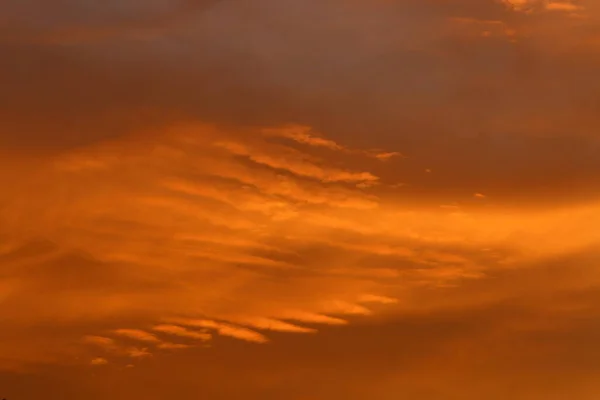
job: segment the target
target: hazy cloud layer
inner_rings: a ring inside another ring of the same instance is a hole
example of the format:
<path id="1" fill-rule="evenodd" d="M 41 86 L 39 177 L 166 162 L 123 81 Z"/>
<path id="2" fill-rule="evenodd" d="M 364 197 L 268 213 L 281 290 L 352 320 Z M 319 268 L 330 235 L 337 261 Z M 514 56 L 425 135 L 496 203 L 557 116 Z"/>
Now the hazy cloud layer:
<path id="1" fill-rule="evenodd" d="M 597 367 L 583 349 L 594 347 L 600 213 L 599 79 L 600 7 L 593 1 L 492 0 L 296 1 L 285 0 L 7 1 L 0 4 L 0 261 L 0 370 L 0 387 L 13 388 L 1 398 L 35 397 L 18 377 L 26 370 L 39 387 L 70 386 L 73 398 L 165 398 L 164 389 L 149 393 L 142 381 L 162 375 L 178 386 L 183 399 L 201 391 L 209 398 L 388 399 L 393 392 L 423 400 L 484 398 L 551 399 L 578 388 L 573 398 L 593 399 Z M 90 371 L 99 375 L 70 384 L 55 383 Z M 247 373 L 234 388 L 223 384 L 229 375 Z M 205 374 L 201 386 L 187 375 L 197 367 Z M 551 391 L 541 377 L 561 377 Z M 198 360 L 213 360 L 212 371 Z"/>

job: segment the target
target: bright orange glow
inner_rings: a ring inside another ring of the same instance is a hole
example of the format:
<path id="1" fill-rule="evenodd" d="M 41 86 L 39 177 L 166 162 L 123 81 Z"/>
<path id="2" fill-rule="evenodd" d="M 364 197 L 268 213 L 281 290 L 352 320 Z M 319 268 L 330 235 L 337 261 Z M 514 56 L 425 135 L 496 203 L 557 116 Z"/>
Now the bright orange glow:
<path id="1" fill-rule="evenodd" d="M 600 389 L 595 341 L 600 333 L 596 313 L 600 288 L 600 121 L 597 106 L 598 36 L 600 8 L 590 1 L 402 0 L 379 2 L 258 0 L 251 5 L 241 1 L 123 0 L 98 3 L 7 0 L 0 8 L 0 253 L 0 399 L 121 399 L 386 399 L 445 400 L 456 399 L 595 400 Z"/>

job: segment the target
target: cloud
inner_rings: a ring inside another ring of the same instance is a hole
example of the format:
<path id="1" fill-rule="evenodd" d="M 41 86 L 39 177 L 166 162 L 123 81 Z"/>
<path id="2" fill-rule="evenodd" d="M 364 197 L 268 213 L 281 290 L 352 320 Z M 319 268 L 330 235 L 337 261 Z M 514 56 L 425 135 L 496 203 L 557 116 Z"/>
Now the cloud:
<path id="1" fill-rule="evenodd" d="M 27 175 L 15 186 L 3 215 L 5 234 L 16 238 L 52 237 L 52 243 L 43 245 L 16 241 L 6 247 L 3 261 L 21 283 L 18 287 L 7 284 L 7 298 L 22 311 L 12 317 L 52 322 L 58 314 L 66 324 L 124 319 L 141 320 L 130 329 L 120 328 L 89 330 L 82 335 L 108 331 L 124 342 L 98 336 L 85 340 L 117 356 L 147 357 L 150 350 L 128 347 L 126 338 L 148 343 L 161 350 L 190 348 L 188 343 L 172 343 L 166 336 L 205 340 L 208 335 L 183 326 L 210 329 L 221 335 L 258 343 L 268 342 L 268 331 L 307 333 L 316 331 L 312 325 L 347 325 L 354 317 L 375 318 L 382 310 L 376 304 L 395 310 L 417 306 L 421 290 L 459 286 L 470 280 L 484 280 L 505 268 L 517 268 L 532 260 L 565 253 L 598 242 L 600 236 L 587 225 L 597 217 L 597 204 L 546 211 L 481 211 L 467 204 L 453 207 L 461 212 L 449 212 L 438 207 L 405 209 L 379 193 L 378 188 L 354 189 L 346 182 L 327 182 L 254 163 L 219 147 L 224 138 L 270 155 L 281 151 L 265 138 L 248 138 L 235 132 L 200 125 L 174 128 L 150 140 L 120 140 L 47 157 L 36 174 Z M 341 207 L 337 201 L 315 202 L 284 194 L 290 183 L 304 184 L 306 178 L 327 196 L 338 188 L 351 202 L 371 195 L 376 207 Z M 328 171 L 330 162 L 320 154 L 289 147 L 293 154 Z M 27 302 L 28 296 L 42 287 L 52 295 L 43 309 Z M 348 171 L 371 162 L 353 153 Z M 569 234 L 567 239 L 550 234 L 558 229 Z M 44 199 L 29 194 L 44 189 Z M 153 333 L 141 329 L 151 325 Z"/>
<path id="2" fill-rule="evenodd" d="M 178 343 L 161 343 L 158 347 L 161 349 L 171 350 L 175 350 L 188 349 L 192 347 L 191 345 L 182 344 Z"/>
<path id="3" fill-rule="evenodd" d="M 348 322 L 342 319 L 314 313 L 299 311 L 286 311 L 281 317 L 297 321 L 308 323 L 318 324 L 333 325 L 344 325 Z"/>
<path id="4" fill-rule="evenodd" d="M 270 318 L 258 317 L 252 318 L 241 318 L 238 320 L 232 322 L 236 322 L 239 324 L 244 325 L 263 330 L 272 331 L 294 333 L 312 333 L 316 332 L 316 329 L 304 327 L 274 319 Z"/>
<path id="5" fill-rule="evenodd" d="M 399 301 L 396 299 L 384 296 L 374 295 L 370 294 L 366 294 L 361 296 L 359 301 L 366 303 L 393 304 L 397 303 Z"/>
<path id="6" fill-rule="evenodd" d="M 150 357 L 153 355 L 146 349 L 148 348 L 141 348 L 131 347 L 126 350 L 126 353 L 129 357 L 134 358 L 145 358 Z"/>
<path id="7" fill-rule="evenodd" d="M 190 326 L 209 329 L 213 329 L 221 335 L 256 343 L 265 343 L 269 341 L 265 336 L 257 332 L 241 327 L 232 325 L 209 320 L 181 319 L 177 319 L 175 321 L 182 325 Z"/>
<path id="8" fill-rule="evenodd" d="M 210 340 L 211 336 L 210 334 L 203 332 L 192 331 L 177 325 L 168 325 L 164 324 L 162 325 L 157 325 L 152 328 L 155 331 L 172 335 L 205 341 Z"/>
<path id="9" fill-rule="evenodd" d="M 330 150 L 351 154 L 360 154 L 375 158 L 380 160 L 385 161 L 397 156 L 401 156 L 401 152 L 379 152 L 375 150 L 366 151 L 362 150 L 353 150 L 339 144 L 332 140 L 326 139 L 313 133 L 310 127 L 304 126 L 290 126 L 282 129 L 265 129 L 264 133 L 268 136 L 280 137 L 290 139 L 298 143 L 310 146 L 326 148 Z"/>
<path id="10" fill-rule="evenodd" d="M 106 359 L 99 357 L 97 358 L 93 358 L 95 359 L 91 360 L 91 365 L 104 365 L 108 364 L 108 361 Z"/>
<path id="11" fill-rule="evenodd" d="M 265 134 L 287 138 L 306 145 L 325 148 L 336 151 L 348 151 L 348 149 L 334 141 L 313 135 L 310 131 L 310 127 L 298 126 L 292 126 L 284 129 L 272 130 L 265 130 Z"/>
<path id="12" fill-rule="evenodd" d="M 517 11 L 531 12 L 535 10 L 543 9 L 551 11 L 573 12 L 585 9 L 575 1 L 548 1 L 526 0 L 502 0 L 506 5 Z"/>
<path id="13" fill-rule="evenodd" d="M 137 340 L 142 342 L 157 343 L 161 341 L 155 336 L 145 331 L 136 329 L 118 329 L 113 332 L 116 334 L 128 338 Z"/>
<path id="14" fill-rule="evenodd" d="M 520 11 L 527 10 L 535 4 L 537 2 L 534 0 L 502 0 L 503 3 L 509 7 L 515 10 Z"/>
<path id="15" fill-rule="evenodd" d="M 10 1 L 0 15 L 1 76 L 5 77 L 0 102 L 0 310 L 5 322 L 0 338 L 0 367 L 40 363 L 69 364 L 77 355 L 105 349 L 109 358 L 161 356 L 158 350 L 191 349 L 189 344 L 169 341 L 208 338 L 198 327 L 241 340 L 260 343 L 280 340 L 275 332 L 310 333 L 362 321 L 430 307 L 433 312 L 455 302 L 463 306 L 484 294 L 463 301 L 458 290 L 448 300 L 431 300 L 448 290 L 491 281 L 505 270 L 522 270 L 598 244 L 598 119 L 595 80 L 598 60 L 593 33 L 598 14 L 592 3 L 510 2 L 510 9 L 495 1 L 300 2 L 260 0 L 249 9 L 240 2 L 110 2 L 98 7 L 78 2 Z M 55 326 L 65 328 L 54 336 L 41 328 Z M 129 347 L 132 339 L 151 348 Z M 594 274 L 586 269 L 582 282 Z M 569 18 L 574 10 L 583 18 Z"/>
<path id="16" fill-rule="evenodd" d="M 552 1 L 547 3 L 545 7 L 549 10 L 558 11 L 571 11 L 571 12 L 580 10 L 583 8 L 582 7 L 574 3 L 570 2 L 556 2 Z"/>
<path id="17" fill-rule="evenodd" d="M 84 337 L 84 341 L 87 343 L 99 346 L 107 350 L 111 350 L 116 348 L 116 344 L 114 340 L 110 338 L 99 336 L 93 336 L 89 335 L 89 336 Z"/>
<path id="18" fill-rule="evenodd" d="M 259 165 L 268 167 L 275 170 L 286 171 L 295 175 L 302 177 L 317 179 L 327 183 L 333 182 L 368 183 L 372 184 L 378 180 L 377 177 L 368 172 L 354 172 L 346 171 L 335 168 L 329 168 L 325 169 L 314 163 L 306 162 L 305 156 L 292 149 L 282 147 L 278 149 L 274 147 L 268 154 L 264 150 L 244 148 L 245 146 L 235 143 L 220 142 L 216 145 L 221 147 L 233 154 L 237 156 L 246 156 L 252 161 Z"/>
<path id="19" fill-rule="evenodd" d="M 92 358 L 91 365 L 103 365 L 111 363 L 118 359 L 125 357 L 132 358 L 142 358 L 151 356 L 150 352 L 145 348 L 140 348 L 132 346 L 125 341 L 125 344 L 118 338 L 122 337 L 148 343 L 152 343 L 161 349 L 167 349 L 170 344 L 161 342 L 144 331 L 127 329 L 123 329 L 114 331 L 119 337 L 111 338 L 102 336 L 94 336 L 90 335 L 84 336 L 82 342 L 87 346 L 84 348 L 77 348 L 78 354 L 93 354 L 97 353 L 99 347 L 103 352 L 103 356 Z M 64 360 L 58 364 L 65 364 Z"/>

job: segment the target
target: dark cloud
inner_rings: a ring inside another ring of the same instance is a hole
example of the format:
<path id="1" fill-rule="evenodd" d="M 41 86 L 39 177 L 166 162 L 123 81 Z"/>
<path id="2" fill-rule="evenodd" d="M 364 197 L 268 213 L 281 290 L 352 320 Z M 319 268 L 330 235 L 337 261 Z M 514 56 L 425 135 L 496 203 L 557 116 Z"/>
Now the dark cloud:
<path id="1" fill-rule="evenodd" d="M 516 193 L 563 202 L 561 194 L 570 191 L 581 200 L 596 195 L 598 105 L 594 98 L 597 56 L 581 43 L 594 37 L 591 22 L 569 18 L 560 12 L 528 15 L 512 12 L 500 3 L 491 1 L 413 2 L 406 1 L 371 3 L 330 0 L 318 4 L 263 1 L 251 5 L 229 1 L 207 4 L 168 2 L 106 4 L 67 2 L 36 11 L 38 26 L 62 27 L 71 25 L 136 27 L 139 19 L 154 27 L 161 18 L 177 14 L 183 19 L 161 30 L 131 35 L 126 29 L 111 36 L 86 39 L 80 32 L 51 43 L 24 43 L 7 40 L 3 43 L 2 140 L 5 146 L 33 149 L 61 148 L 87 144 L 184 120 L 199 120 L 238 125 L 274 125 L 292 122 L 309 125 L 339 140 L 364 146 L 399 149 L 415 160 L 404 168 L 405 180 L 413 183 L 421 179 L 419 172 L 427 168 L 437 171 L 429 181 L 416 183 L 419 193 L 444 193 L 457 198 L 456 192 L 487 191 L 506 201 L 524 201 Z M 14 13 L 22 13 L 34 7 L 20 2 L 7 7 Z M 560 28 L 549 31 L 549 22 Z"/>

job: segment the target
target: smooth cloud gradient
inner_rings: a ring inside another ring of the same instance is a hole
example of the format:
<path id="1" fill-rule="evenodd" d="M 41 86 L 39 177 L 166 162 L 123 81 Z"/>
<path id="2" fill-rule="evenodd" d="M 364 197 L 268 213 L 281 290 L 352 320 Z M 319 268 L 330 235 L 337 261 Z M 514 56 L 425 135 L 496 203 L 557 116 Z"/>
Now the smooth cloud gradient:
<path id="1" fill-rule="evenodd" d="M 0 398 L 125 398 L 292 399 L 479 399 L 596 399 L 598 394 L 596 352 L 600 206 L 599 106 L 597 92 L 599 6 L 591 1 L 396 0 L 392 1 L 333 0 L 298 2 L 285 0 L 49 2 L 9 0 L 0 5 L 0 256 L 0 391 Z"/>

